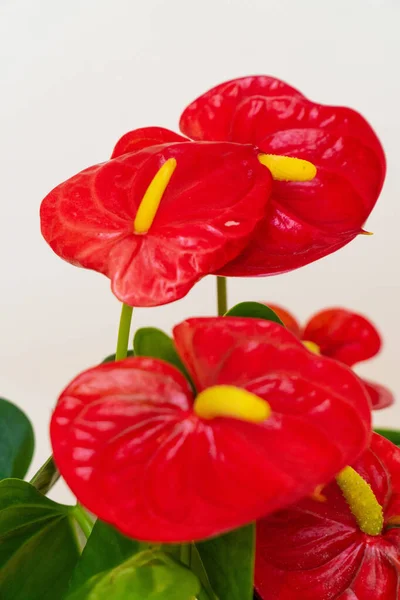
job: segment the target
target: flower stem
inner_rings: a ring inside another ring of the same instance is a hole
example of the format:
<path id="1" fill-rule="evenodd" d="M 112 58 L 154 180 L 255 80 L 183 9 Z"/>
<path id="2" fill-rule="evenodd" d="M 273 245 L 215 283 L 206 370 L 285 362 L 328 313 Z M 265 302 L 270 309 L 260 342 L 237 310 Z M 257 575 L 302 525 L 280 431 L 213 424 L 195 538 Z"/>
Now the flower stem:
<path id="1" fill-rule="evenodd" d="M 181 545 L 181 549 L 180 556 L 181 562 L 190 568 L 191 566 L 191 560 L 192 544 L 190 543 L 184 543 Z"/>
<path id="2" fill-rule="evenodd" d="M 60 474 L 55 464 L 52 455 L 37 472 L 30 482 L 38 491 L 44 495 L 46 495 L 60 478 Z M 127 355 L 129 342 L 129 338 L 133 307 L 123 304 L 122 306 L 119 329 L 116 356 L 116 360 L 124 359 Z M 86 531 L 82 528 L 84 532 Z"/>
<path id="3" fill-rule="evenodd" d="M 74 508 L 74 515 L 75 519 L 79 525 L 86 538 L 88 538 L 91 534 L 94 524 L 84 508 L 78 503 Z"/>
<path id="4" fill-rule="evenodd" d="M 218 312 L 218 316 L 222 316 L 226 313 L 228 309 L 227 304 L 227 282 L 226 277 L 217 276 L 217 298 Z"/>
<path id="5" fill-rule="evenodd" d="M 133 307 L 126 305 L 128 304 L 123 303 L 122 306 L 119 327 L 115 361 L 123 359 L 127 357 L 129 341 L 130 330 L 133 310 Z"/>
<path id="6" fill-rule="evenodd" d="M 53 456 L 51 456 L 43 465 L 37 472 L 33 477 L 30 482 L 41 494 L 46 495 L 59 479 L 60 474 L 54 462 Z"/>

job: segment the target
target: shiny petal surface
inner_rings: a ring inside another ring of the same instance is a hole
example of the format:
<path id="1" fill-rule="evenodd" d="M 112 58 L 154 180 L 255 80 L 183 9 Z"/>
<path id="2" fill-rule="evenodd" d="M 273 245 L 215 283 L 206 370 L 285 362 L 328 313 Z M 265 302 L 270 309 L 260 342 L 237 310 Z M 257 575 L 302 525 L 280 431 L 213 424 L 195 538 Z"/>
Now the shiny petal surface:
<path id="1" fill-rule="evenodd" d="M 321 566 L 307 570 L 295 570 L 288 579 L 285 571 L 280 571 L 268 565 L 263 574 L 263 580 L 256 580 L 256 589 L 263 600 L 332 600 L 340 598 L 343 591 L 351 585 L 364 552 L 362 545 L 356 543 L 349 546 L 338 556 Z M 260 567 L 256 558 L 256 570 Z"/>
<path id="2" fill-rule="evenodd" d="M 331 357 L 350 366 L 375 356 L 381 349 L 381 338 L 375 326 L 363 316 L 342 308 L 332 308 L 320 312 L 310 319 L 303 332 L 303 339 L 312 341 L 319 346 L 323 355 Z"/>
<path id="3" fill-rule="evenodd" d="M 260 424 L 227 417 L 203 419 L 194 410 L 191 388 L 181 373 L 169 364 L 154 359 L 134 358 L 100 365 L 79 375 L 61 394 L 51 422 L 51 437 L 55 460 L 64 478 L 80 502 L 98 516 L 134 538 L 155 541 L 184 541 L 209 537 L 240 526 L 288 505 L 311 493 L 319 482 L 326 483 L 368 444 L 370 429 L 370 414 L 364 389 L 348 369 L 329 360 L 315 358 L 287 331 L 273 322 L 224 317 L 212 319 L 192 319 L 174 329 L 177 348 L 200 388 L 221 383 L 245 388 L 269 401 L 273 414 Z"/>
<path id="4" fill-rule="evenodd" d="M 300 432 L 302 426 L 311 426 L 328 436 L 340 452 L 341 460 L 352 461 L 362 448 L 366 447 L 369 439 L 370 409 L 365 391 L 355 375 L 334 361 L 313 355 L 286 329 L 275 323 L 253 319 L 227 317 L 223 319 L 213 318 L 190 319 L 174 328 L 175 343 L 198 390 L 231 382 L 235 372 L 234 384 L 250 391 L 269 402 L 274 414 L 266 423 L 266 427 L 281 426 L 281 421 L 296 424 Z M 332 422 L 341 422 L 341 427 L 336 431 L 334 441 L 330 433 Z M 282 461 L 289 449 L 282 445 L 280 457 Z M 309 465 L 312 470 L 312 460 Z"/>
<path id="5" fill-rule="evenodd" d="M 400 530 L 386 525 L 381 535 L 369 536 L 361 532 L 337 484 L 332 482 L 322 490 L 325 502 L 318 502 L 311 498 L 303 500 L 294 506 L 259 521 L 257 527 L 256 588 L 263 600 L 310 600 L 314 599 L 329 600 L 399 600 Z M 385 521 L 400 508 L 400 450 L 390 442 L 377 434 L 373 434 L 370 447 L 353 465 L 354 469 L 369 483 L 384 511 Z"/>
<path id="6" fill-rule="evenodd" d="M 111 158 L 115 158 L 119 156 L 137 151 L 147 147 L 168 143 L 189 141 L 188 139 L 167 129 L 160 127 L 146 127 L 131 131 L 122 136 L 114 148 Z"/>
<path id="7" fill-rule="evenodd" d="M 135 306 L 153 306 L 168 303 L 184 296 L 201 277 L 214 272 L 241 251 L 264 214 L 271 187 L 271 173 L 257 160 L 258 150 L 253 147 L 228 143 L 182 143 L 178 142 L 143 148 L 85 170 L 57 187 L 42 201 L 41 212 L 42 235 L 57 254 L 73 264 L 101 272 L 111 279 L 113 292 L 122 301 Z M 177 166 L 163 196 L 157 213 L 148 233 L 141 235 L 134 233 L 133 224 L 140 203 L 147 188 L 160 167 L 170 158 L 176 159 Z M 130 148 L 133 133 L 130 138 L 120 143 L 119 153 Z"/>
<path id="8" fill-rule="evenodd" d="M 391 547 L 386 547 L 386 543 L 378 544 L 367 543 L 364 556 L 359 570 L 351 586 L 357 600 L 369 600 L 373 598 L 375 600 L 397 600 L 399 592 L 399 566 L 400 548 L 395 549 Z"/>
<path id="9" fill-rule="evenodd" d="M 232 263 L 221 270 L 221 274 L 235 276 L 276 274 L 297 268 L 333 252 L 349 242 L 357 235 L 376 202 L 383 184 L 386 166 L 382 147 L 375 133 L 363 117 L 349 108 L 325 106 L 307 100 L 301 93 L 279 80 L 265 76 L 240 78 L 220 85 L 200 97 L 185 110 L 180 121 L 181 130 L 191 138 L 200 140 L 226 140 L 257 145 L 264 152 L 298 157 L 309 160 L 317 166 L 318 172 L 315 180 L 305 183 L 274 182 L 272 195 L 266 215 L 250 245 Z"/>
<path id="10" fill-rule="evenodd" d="M 236 112 L 243 102 L 252 97 L 267 97 L 294 96 L 303 97 L 301 93 L 281 80 L 267 76 L 249 76 L 225 82 L 211 89 L 189 105 L 183 113 L 180 119 L 180 130 L 191 139 L 220 141 L 229 139 L 231 135 Z"/>

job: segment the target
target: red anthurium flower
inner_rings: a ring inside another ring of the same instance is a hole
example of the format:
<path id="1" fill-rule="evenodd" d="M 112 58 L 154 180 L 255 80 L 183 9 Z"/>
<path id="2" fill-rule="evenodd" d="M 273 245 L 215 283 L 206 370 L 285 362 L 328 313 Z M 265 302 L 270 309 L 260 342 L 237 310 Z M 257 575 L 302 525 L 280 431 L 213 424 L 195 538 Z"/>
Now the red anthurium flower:
<path id="1" fill-rule="evenodd" d="M 317 175 L 312 181 L 304 182 L 275 181 L 266 216 L 258 228 L 257 234 L 245 251 L 230 264 L 221 269 L 222 274 L 234 276 L 268 275 L 292 270 L 318 259 L 342 247 L 362 231 L 362 226 L 373 208 L 381 190 L 385 174 L 385 159 L 380 142 L 371 127 L 361 115 L 349 108 L 326 106 L 310 101 L 294 88 L 279 80 L 268 76 L 256 76 L 237 79 L 221 84 L 202 95 L 185 110 L 180 121 L 181 131 L 195 140 L 224 140 L 255 144 L 264 152 L 303 158 L 317 166 Z"/>
<path id="2" fill-rule="evenodd" d="M 262 600 L 398 600 L 400 591 L 400 469 L 400 449 L 377 434 L 373 434 L 370 448 L 351 466 L 343 470 L 333 482 L 323 489 L 321 501 L 306 499 L 284 511 L 280 511 L 258 522 L 255 582 L 257 590 Z"/>
<path id="3" fill-rule="evenodd" d="M 335 474 L 365 449 L 370 438 L 370 408 L 364 388 L 348 368 L 334 361 L 312 354 L 288 331 L 275 323 L 262 320 L 224 317 L 188 319 L 173 329 L 176 347 L 197 388 L 195 396 L 186 378 L 174 367 L 160 360 L 138 357 L 100 365 L 79 375 L 61 394 L 51 422 L 51 437 L 56 465 L 79 501 L 100 518 L 111 523 L 124 533 L 138 539 L 175 542 L 205 538 L 242 525 L 291 503 L 313 492 L 317 484 L 329 482 Z"/>
<path id="4" fill-rule="evenodd" d="M 334 308 L 326 309 L 313 316 L 303 328 L 287 310 L 275 305 L 268 304 L 276 313 L 287 328 L 303 341 L 310 349 L 324 356 L 330 357 L 352 367 L 357 363 L 373 357 L 380 351 L 382 342 L 379 333 L 373 324 L 363 316 L 343 308 Z M 372 408 L 381 409 L 391 405 L 394 401 L 393 394 L 386 388 L 379 384 L 362 379 L 370 397 Z"/>
<path id="5" fill-rule="evenodd" d="M 195 143 L 162 128 L 147 128 L 128 133 L 118 143 L 113 154 L 113 159 L 85 170 L 58 186 L 43 200 L 41 208 L 41 223 L 43 236 L 57 254 L 73 264 L 101 272 L 111 279 L 113 292 L 122 302 L 137 306 L 153 306 L 168 303 L 184 296 L 201 277 L 216 271 L 242 251 L 256 226 L 264 216 L 272 181 L 270 172 L 259 159 L 260 151 L 253 146 L 228 143 Z"/>

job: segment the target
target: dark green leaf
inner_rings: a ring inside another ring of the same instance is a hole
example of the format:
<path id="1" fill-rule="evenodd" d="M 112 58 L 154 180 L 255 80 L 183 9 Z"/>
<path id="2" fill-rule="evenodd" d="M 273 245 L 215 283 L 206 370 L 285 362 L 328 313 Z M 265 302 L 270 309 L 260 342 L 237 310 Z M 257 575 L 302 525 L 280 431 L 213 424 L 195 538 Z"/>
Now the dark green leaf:
<path id="1" fill-rule="evenodd" d="M 34 447 L 34 435 L 31 423 L 27 417 L 20 409 L 10 402 L 0 397 L 0 479 L 12 477 L 23 478 L 28 470 L 32 458 Z"/>
<path id="2" fill-rule="evenodd" d="M 202 542 L 197 542 L 196 546 L 206 570 L 212 588 L 217 596 L 222 600 L 252 600 L 253 596 L 254 563 L 255 547 L 255 525 L 249 525 L 224 535 Z"/>
<path id="3" fill-rule="evenodd" d="M 236 305 L 227 312 L 225 316 L 246 317 L 262 319 L 275 322 L 283 326 L 283 323 L 273 310 L 267 306 L 263 304 L 249 301 L 250 302 L 243 302 Z"/>
<path id="4" fill-rule="evenodd" d="M 115 357 L 116 357 L 115 353 L 108 356 L 103 360 L 101 364 L 102 364 L 110 362 L 115 362 Z M 135 356 L 133 350 L 128 350 L 127 355 L 129 357 Z"/>
<path id="5" fill-rule="evenodd" d="M 202 586 L 202 590 L 199 596 L 198 595 L 198 600 L 202 600 L 203 598 L 206 600 L 219 600 L 217 596 L 212 588 L 208 575 L 195 543 L 192 543 L 190 566 L 191 570 L 196 574 L 200 581 Z"/>
<path id="6" fill-rule="evenodd" d="M 144 356 L 156 358 L 163 360 L 173 365 L 177 368 L 188 378 L 187 372 L 176 350 L 173 340 L 162 331 L 156 328 L 148 327 L 139 329 L 134 336 L 134 351 L 136 356 Z"/>
<path id="7" fill-rule="evenodd" d="M 375 432 L 391 441 L 394 444 L 400 446 L 400 431 L 396 430 L 389 429 L 383 428 L 375 428 L 374 430 Z"/>
<path id="8" fill-rule="evenodd" d="M 70 576 L 79 556 L 79 549 L 77 541 L 73 516 L 74 508 L 55 503 L 41 494 L 30 484 L 17 479 L 8 479 L 0 482 L 0 600 L 62 600 L 67 589 Z"/>
<path id="9" fill-rule="evenodd" d="M 191 600 L 197 595 L 201 588 L 199 581 L 191 571 L 176 561 L 169 555 L 153 548 L 139 553 L 115 568 L 101 573 L 90 579 L 78 590 L 67 596 L 67 600 Z"/>
<path id="10" fill-rule="evenodd" d="M 208 594 L 206 590 L 202 587 L 199 593 L 197 594 L 196 599 L 199 600 L 212 600 L 216 599 L 216 597 L 215 595 L 211 596 Z"/>
<path id="11" fill-rule="evenodd" d="M 79 561 L 73 573 L 69 590 L 71 593 L 79 588 L 88 580 L 95 575 L 107 570 L 114 568 L 147 546 L 148 545 L 128 538 L 121 534 L 113 527 L 100 520 L 97 520 Z"/>

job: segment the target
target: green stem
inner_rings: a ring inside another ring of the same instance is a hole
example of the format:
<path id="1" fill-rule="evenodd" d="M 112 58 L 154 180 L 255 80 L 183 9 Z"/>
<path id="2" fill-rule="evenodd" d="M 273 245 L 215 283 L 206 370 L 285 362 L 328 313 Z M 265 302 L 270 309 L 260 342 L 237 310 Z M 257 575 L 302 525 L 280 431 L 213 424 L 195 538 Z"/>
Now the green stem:
<path id="1" fill-rule="evenodd" d="M 88 538 L 91 534 L 94 524 L 84 508 L 78 503 L 74 508 L 74 516 L 86 538 Z"/>
<path id="2" fill-rule="evenodd" d="M 122 307 L 121 312 L 118 335 L 117 347 L 115 361 L 123 359 L 127 357 L 128 348 L 131 323 L 133 310 L 133 307 L 126 305 L 128 304 L 123 303 Z"/>
<path id="3" fill-rule="evenodd" d="M 37 472 L 33 477 L 30 482 L 38 491 L 44 495 L 46 495 L 59 479 L 60 475 L 57 468 L 55 464 L 52 455 Z"/>
<path id="4" fill-rule="evenodd" d="M 30 482 L 38 491 L 44 495 L 46 495 L 55 484 L 61 476 L 55 464 L 52 455 L 37 472 L 33 477 Z M 122 305 L 119 329 L 116 356 L 116 361 L 126 357 L 128 350 L 130 329 L 132 316 L 133 308 L 125 304 Z"/>
<path id="5" fill-rule="evenodd" d="M 181 545 L 181 549 L 180 558 L 181 562 L 190 568 L 191 566 L 191 556 L 192 544 L 190 543 L 184 543 Z"/>
<path id="6" fill-rule="evenodd" d="M 222 316 L 226 313 L 228 309 L 227 302 L 227 282 L 226 277 L 217 276 L 217 294 L 218 316 Z"/>

